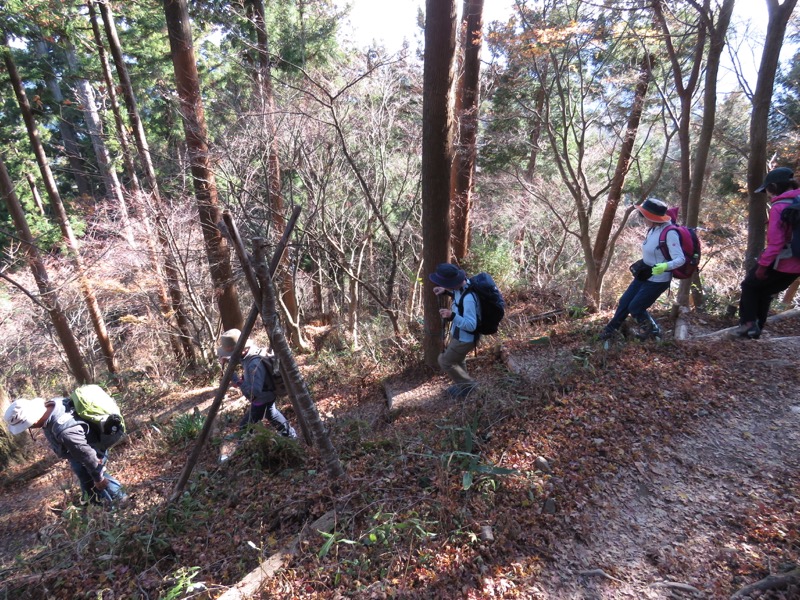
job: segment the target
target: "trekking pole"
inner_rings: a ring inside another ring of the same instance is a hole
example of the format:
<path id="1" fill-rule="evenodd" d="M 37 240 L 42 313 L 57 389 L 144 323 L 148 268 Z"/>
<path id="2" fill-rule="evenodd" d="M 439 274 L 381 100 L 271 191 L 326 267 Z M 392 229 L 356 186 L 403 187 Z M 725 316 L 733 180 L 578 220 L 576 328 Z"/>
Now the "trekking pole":
<path id="1" fill-rule="evenodd" d="M 446 352 L 446 339 L 448 327 L 448 321 L 442 317 L 442 336 L 441 334 L 442 342 L 442 353 Z M 439 298 L 439 308 L 445 308 L 442 298 L 445 294 L 440 294 L 438 298 Z"/>

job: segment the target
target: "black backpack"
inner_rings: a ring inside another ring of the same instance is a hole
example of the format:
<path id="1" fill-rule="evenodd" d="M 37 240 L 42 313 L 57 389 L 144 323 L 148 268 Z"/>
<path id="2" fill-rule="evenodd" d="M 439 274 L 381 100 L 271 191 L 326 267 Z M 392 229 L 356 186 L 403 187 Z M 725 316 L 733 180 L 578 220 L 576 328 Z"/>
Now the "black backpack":
<path id="1" fill-rule="evenodd" d="M 459 304 L 459 313 L 463 314 L 463 300 L 467 293 L 474 293 L 479 305 L 477 326 L 475 330 L 467 332 L 482 335 L 491 335 L 496 333 L 505 313 L 505 302 L 502 295 L 489 273 L 482 272 L 470 278 L 468 287 L 462 295 Z"/>
<path id="2" fill-rule="evenodd" d="M 280 367 L 280 361 L 276 355 L 270 353 L 268 354 L 261 354 L 260 358 L 265 367 L 266 375 L 262 391 L 270 391 L 274 393 L 276 397 L 288 396 L 288 389 L 282 375 Z"/>
<path id="3" fill-rule="evenodd" d="M 792 257 L 800 257 L 800 196 L 795 196 L 789 205 L 785 207 L 781 213 L 781 222 L 789 226 L 792 231 L 792 236 L 789 245 L 792 253 Z"/>

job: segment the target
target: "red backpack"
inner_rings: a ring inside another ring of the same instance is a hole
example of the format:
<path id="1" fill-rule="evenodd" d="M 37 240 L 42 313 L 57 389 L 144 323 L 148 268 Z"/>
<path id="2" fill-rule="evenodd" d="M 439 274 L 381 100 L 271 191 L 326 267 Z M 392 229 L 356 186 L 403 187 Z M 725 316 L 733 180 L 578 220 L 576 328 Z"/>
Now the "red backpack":
<path id="1" fill-rule="evenodd" d="M 677 231 L 679 236 L 681 247 L 685 257 L 685 261 L 683 265 L 671 271 L 672 275 L 677 279 L 686 279 L 691 278 L 698 269 L 701 255 L 701 245 L 695 229 L 676 224 L 678 215 L 679 207 L 673 207 L 667 210 L 667 214 L 671 217 L 672 223 L 664 228 L 660 234 L 659 239 L 659 246 L 666 261 L 672 260 L 669 254 L 666 238 L 669 231 Z"/>

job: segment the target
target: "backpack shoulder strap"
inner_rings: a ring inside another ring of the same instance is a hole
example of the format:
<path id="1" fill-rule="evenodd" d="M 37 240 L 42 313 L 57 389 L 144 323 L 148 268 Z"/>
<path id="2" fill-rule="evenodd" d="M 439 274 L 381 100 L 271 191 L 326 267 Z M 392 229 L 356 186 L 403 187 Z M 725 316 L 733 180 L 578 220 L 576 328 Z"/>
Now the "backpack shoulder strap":
<path id="1" fill-rule="evenodd" d="M 90 425 L 77 416 L 74 410 L 74 406 L 72 402 L 69 398 L 63 398 L 62 401 L 64 405 L 64 413 L 57 418 L 51 428 L 52 433 L 56 440 L 60 443 L 63 432 L 77 425 L 82 426 L 87 434 L 90 429 Z"/>
<path id="2" fill-rule="evenodd" d="M 662 253 L 662 254 L 666 261 L 670 261 L 671 257 L 669 253 L 667 242 L 667 236 L 670 231 L 679 231 L 680 227 L 673 222 L 663 228 L 659 235 L 659 241 L 658 246 Z"/>

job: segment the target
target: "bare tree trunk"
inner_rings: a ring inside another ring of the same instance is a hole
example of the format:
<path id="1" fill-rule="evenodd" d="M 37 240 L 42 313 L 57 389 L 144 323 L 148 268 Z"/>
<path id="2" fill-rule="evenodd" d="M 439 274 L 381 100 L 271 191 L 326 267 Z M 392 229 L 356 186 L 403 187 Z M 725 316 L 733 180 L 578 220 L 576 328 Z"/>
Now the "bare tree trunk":
<path id="1" fill-rule="evenodd" d="M 141 189 L 136 171 L 129 137 L 122 117 L 115 85 L 107 55 L 102 39 L 102 35 L 99 25 L 93 0 L 87 0 L 87 5 L 97 52 L 101 64 L 103 76 L 107 91 L 109 102 L 115 122 L 116 129 L 126 174 L 128 178 L 128 188 L 134 200 L 134 210 L 141 217 L 147 218 L 147 226 L 146 233 L 150 238 L 151 228 L 149 218 L 141 205 L 139 196 Z"/>
<path id="2" fill-rule="evenodd" d="M 584 297 L 590 307 L 597 308 L 599 303 L 608 243 L 619 203 L 623 186 L 630 166 L 635 140 L 637 135 L 645 100 L 651 77 L 653 56 L 645 53 L 640 66 L 640 72 L 634 95 L 633 102 L 621 146 L 615 171 L 610 184 L 608 196 L 602 217 L 596 235 L 593 251 L 593 261 L 587 265 L 587 274 L 584 287 Z"/>
<path id="3" fill-rule="evenodd" d="M 44 305 L 49 315 L 65 353 L 70 370 L 79 384 L 89 383 L 91 378 L 79 349 L 78 344 L 70 327 L 69 322 L 60 305 L 56 290 L 50 283 L 47 272 L 27 223 L 25 216 L 14 191 L 14 187 L 7 170 L 4 161 L 0 157 L 0 189 L 13 222 L 23 250 L 27 258 L 32 273 L 40 293 Z"/>
<path id="4" fill-rule="evenodd" d="M 139 113 L 133 88 L 127 68 L 108 1 L 98 2 L 111 53 L 120 82 L 120 86 L 125 103 L 139 156 L 140 161 L 144 170 L 145 180 L 152 196 L 153 210 L 156 216 L 156 230 L 159 244 L 163 250 L 164 271 L 163 276 L 167 281 L 168 299 L 161 295 L 162 316 L 168 324 L 171 319 L 169 314 L 174 314 L 177 324 L 184 356 L 189 363 L 194 363 L 195 357 L 190 324 L 188 319 L 185 300 L 180 286 L 179 269 L 171 248 L 166 230 L 166 219 L 163 213 L 163 205 L 149 147 Z M 171 343 L 175 351 L 174 335 L 171 335 Z"/>
<path id="5" fill-rule="evenodd" d="M 279 359 L 287 377 L 287 382 L 296 399 L 301 418 L 310 428 L 314 444 L 326 466 L 330 477 L 337 478 L 343 476 L 345 472 L 339 460 L 338 454 L 330 439 L 281 328 L 276 310 L 274 289 L 268 274 L 265 258 L 266 239 L 253 239 L 253 250 L 256 274 L 260 283 L 262 295 L 261 315 L 267 330 L 272 348 Z"/>
<path id="6" fill-rule="evenodd" d="M 424 362 L 436 369 L 441 348 L 438 298 L 432 293 L 428 275 L 434 271 L 438 263 L 449 261 L 450 254 L 450 215 L 449 184 L 452 155 L 452 115 L 450 97 L 452 86 L 456 31 L 456 0 L 426 0 L 426 10 L 423 91 L 423 135 L 421 171 L 423 214 L 423 244 L 424 278 L 426 290 L 424 301 Z"/>
<path id="7" fill-rule="evenodd" d="M 217 225 L 221 217 L 215 180 L 209 157 L 206 127 L 200 89 L 199 77 L 194 55 L 187 0 L 164 0 L 164 7 L 177 88 L 180 104 L 198 210 L 214 292 L 224 329 L 240 328 L 243 319 L 232 274 L 229 248 Z"/>
<path id="8" fill-rule="evenodd" d="M 41 196 L 36 185 L 35 179 L 31 173 L 26 173 L 26 178 L 28 182 L 37 209 L 41 216 L 45 216 L 45 212 Z"/>
<path id="9" fill-rule="evenodd" d="M 28 134 L 50 201 L 51 208 L 58 222 L 64 240 L 69 250 L 83 297 L 109 372 L 113 374 L 117 372 L 113 345 L 109 336 L 93 289 L 86 275 L 85 266 L 78 250 L 78 244 L 70 224 L 38 134 L 37 126 L 20 77 L 11 56 L 10 50 L 4 35 L 3 40 L 4 62 L 13 86 Z"/>
<path id="10" fill-rule="evenodd" d="M 463 6 L 462 25 L 463 70 L 460 74 L 455 102 L 455 114 L 458 125 L 458 139 L 454 153 L 451 171 L 452 237 L 453 256 L 460 261 L 466 257 L 470 242 L 470 212 L 477 147 L 478 116 L 480 89 L 480 56 L 482 41 L 483 0 L 464 0 Z"/>
<path id="11" fill-rule="evenodd" d="M 118 207 L 123 230 L 123 237 L 131 248 L 137 248 L 129 217 L 127 203 L 109 152 L 103 136 L 102 123 L 97 108 L 94 91 L 88 81 L 79 75 L 79 69 L 78 60 L 72 43 L 67 43 L 66 50 L 67 61 L 75 79 L 76 93 L 81 105 L 87 130 L 96 156 L 99 171 L 104 183 L 106 196 L 112 198 Z"/>
<path id="12" fill-rule="evenodd" d="M 530 152 L 525 174 L 525 180 L 529 183 L 533 181 L 539 150 L 539 141 L 541 137 L 543 122 L 543 113 L 545 105 L 547 90 L 547 78 L 549 63 L 546 59 L 541 61 L 543 68 L 537 70 L 539 80 L 534 102 L 535 112 L 533 116 L 534 120 L 529 138 L 530 144 Z M 533 58 L 534 63 L 538 65 L 538 60 Z"/>
<path id="13" fill-rule="evenodd" d="M 63 115 L 59 115 L 58 122 L 61 139 L 64 145 L 64 150 L 69 163 L 72 176 L 76 182 L 79 195 L 89 198 L 93 197 L 91 187 L 84 166 L 84 161 L 81 155 L 74 126 Z M 52 70 L 48 67 L 44 72 L 45 83 L 60 111 L 64 105 L 64 98 L 57 79 Z M 37 54 L 49 64 L 50 59 L 47 45 L 44 40 L 37 40 L 34 45 Z"/>
<path id="14" fill-rule="evenodd" d="M 672 74 L 676 90 L 680 103 L 680 109 L 678 127 L 678 136 L 680 147 L 680 171 L 681 175 L 680 190 L 681 203 L 680 208 L 681 214 L 687 215 L 692 174 L 691 170 L 692 152 L 690 132 L 690 127 L 693 117 L 693 97 L 697 87 L 702 66 L 702 61 L 709 24 L 702 16 L 708 14 L 710 4 L 709 0 L 703 0 L 703 12 L 698 16 L 697 31 L 689 73 L 685 82 L 683 71 L 683 55 L 690 51 L 682 47 L 680 57 L 674 46 L 671 33 L 663 12 L 663 6 L 666 0 L 658 0 L 652 4 L 656 20 L 662 30 L 668 56 L 672 66 Z"/>
<path id="15" fill-rule="evenodd" d="M 710 41 L 705 70 L 705 79 L 702 123 L 696 145 L 692 171 L 693 175 L 687 205 L 685 224 L 689 227 L 697 227 L 706 176 L 709 151 L 715 129 L 716 113 L 717 83 L 721 59 L 734 6 L 734 0 L 724 0 L 716 17 L 712 14 L 707 14 Z M 694 278 L 680 281 L 676 302 L 680 307 L 689 308 L 689 291 L 694 288 L 696 304 L 699 304 L 702 298 L 699 275 L 695 274 Z"/>
<path id="16" fill-rule="evenodd" d="M 269 51 L 269 43 L 265 23 L 265 12 L 263 0 L 248 0 L 253 25 L 256 32 L 258 60 L 258 90 L 262 103 L 263 123 L 268 142 L 268 158 L 267 181 L 270 204 L 275 233 L 282 231 L 285 227 L 284 208 L 275 121 L 275 104 L 271 74 Z M 296 294 L 294 279 L 291 272 L 287 253 L 282 260 L 279 275 L 280 303 L 286 313 L 286 320 L 293 346 L 307 352 L 309 345 L 302 335 L 300 324 L 300 312 Z"/>
<path id="17" fill-rule="evenodd" d="M 781 3 L 776 0 L 766 0 L 769 16 L 767 28 L 757 80 L 753 96 L 749 135 L 750 152 L 748 158 L 747 187 L 749 196 L 748 219 L 748 234 L 745 269 L 753 266 L 764 247 L 766 222 L 766 194 L 755 194 L 754 190 L 761 186 L 767 170 L 767 140 L 768 124 L 775 79 L 788 21 L 798 0 L 785 0 Z"/>

